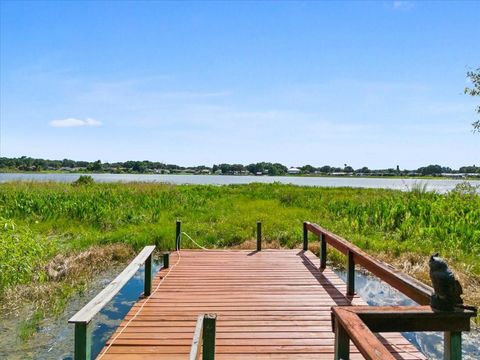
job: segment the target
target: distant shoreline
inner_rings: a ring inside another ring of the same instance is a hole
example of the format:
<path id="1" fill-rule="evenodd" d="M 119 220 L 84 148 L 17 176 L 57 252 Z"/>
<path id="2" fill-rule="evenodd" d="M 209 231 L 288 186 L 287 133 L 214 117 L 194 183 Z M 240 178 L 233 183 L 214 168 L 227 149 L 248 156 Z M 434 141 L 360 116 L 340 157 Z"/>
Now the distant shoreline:
<path id="1" fill-rule="evenodd" d="M 480 180 L 480 174 L 477 176 L 467 176 L 463 177 L 455 176 L 424 176 L 420 175 L 416 176 L 382 175 L 363 175 L 349 174 L 341 175 L 337 174 L 333 175 L 325 174 L 295 174 L 273 175 L 235 174 L 208 174 L 181 172 L 170 173 L 166 174 L 149 172 L 144 173 L 136 172 L 113 172 L 71 171 L 49 170 L 39 171 L 9 170 L 1 169 L 0 174 L 28 174 L 32 175 L 53 174 L 91 175 L 125 175 L 150 176 L 155 175 L 162 176 L 166 175 L 171 176 L 197 176 L 201 177 L 205 176 L 226 177 L 224 176 L 245 177 L 257 177 L 261 178 L 266 177 L 272 178 L 279 177 L 304 178 L 347 178 L 384 179 L 435 180 Z"/>

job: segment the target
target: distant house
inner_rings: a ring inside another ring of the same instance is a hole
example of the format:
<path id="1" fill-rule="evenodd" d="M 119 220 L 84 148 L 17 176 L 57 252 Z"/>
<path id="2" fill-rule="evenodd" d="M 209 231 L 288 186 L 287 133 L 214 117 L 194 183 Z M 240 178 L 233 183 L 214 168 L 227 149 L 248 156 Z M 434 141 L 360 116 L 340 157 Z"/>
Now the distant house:
<path id="1" fill-rule="evenodd" d="M 459 178 L 463 178 L 467 176 L 467 174 L 461 173 L 455 174 L 457 173 L 442 173 L 441 176 L 444 177 Z"/>
<path id="2" fill-rule="evenodd" d="M 301 172 L 301 170 L 297 168 L 292 167 L 288 169 L 288 174 L 300 174 Z"/>

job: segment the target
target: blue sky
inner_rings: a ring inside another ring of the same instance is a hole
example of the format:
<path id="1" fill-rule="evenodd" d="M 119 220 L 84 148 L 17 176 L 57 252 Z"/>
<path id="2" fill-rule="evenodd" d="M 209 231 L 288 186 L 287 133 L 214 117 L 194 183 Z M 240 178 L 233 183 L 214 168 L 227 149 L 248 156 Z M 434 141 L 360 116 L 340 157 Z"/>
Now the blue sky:
<path id="1" fill-rule="evenodd" d="M 477 117 L 474 110 L 478 101 L 463 94 L 467 69 L 480 67 L 480 2 L 414 2 L 404 1 L 348 2 L 54 2 L 1 1 L 0 44 L 1 155 L 101 161 L 148 160 L 189 165 L 267 161 L 280 162 L 289 166 L 306 164 L 382 168 L 390 167 L 413 168 L 434 163 L 455 167 L 480 163 L 480 134 L 472 134 L 470 125 Z"/>

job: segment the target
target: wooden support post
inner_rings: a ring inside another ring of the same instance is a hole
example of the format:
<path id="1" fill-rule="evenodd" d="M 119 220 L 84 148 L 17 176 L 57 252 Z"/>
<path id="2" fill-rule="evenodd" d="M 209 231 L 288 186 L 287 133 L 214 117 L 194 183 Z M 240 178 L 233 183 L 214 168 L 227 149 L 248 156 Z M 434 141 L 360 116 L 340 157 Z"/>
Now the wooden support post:
<path id="1" fill-rule="evenodd" d="M 169 257 L 170 253 L 168 252 L 164 252 L 163 255 L 163 268 L 168 269 L 169 267 Z"/>
<path id="2" fill-rule="evenodd" d="M 461 333 L 460 331 L 454 331 L 450 332 L 446 331 L 448 332 L 444 332 L 444 360 L 461 360 L 462 356 Z"/>
<path id="3" fill-rule="evenodd" d="M 349 250 L 348 249 L 347 258 L 347 295 L 354 295 L 355 293 L 355 270 L 354 253 Z"/>
<path id="4" fill-rule="evenodd" d="M 182 221 L 178 220 L 176 222 L 176 250 L 180 250 L 181 246 L 181 222 Z"/>
<path id="5" fill-rule="evenodd" d="M 261 240 L 262 242 L 262 224 L 259 220 L 257 223 L 257 251 L 261 251 L 262 245 Z"/>
<path id="6" fill-rule="evenodd" d="M 75 347 L 75 351 L 74 360 L 91 360 L 91 330 L 88 322 L 83 323 L 79 322 L 80 323 L 75 323 L 74 338 Z"/>
<path id="7" fill-rule="evenodd" d="M 308 250 L 308 233 L 307 222 L 304 222 L 303 225 L 303 250 L 306 251 Z"/>
<path id="8" fill-rule="evenodd" d="M 216 320 L 217 314 L 205 314 L 203 321 L 203 335 L 202 358 L 204 360 L 214 360 L 215 356 L 215 348 L 216 326 Z"/>
<path id="9" fill-rule="evenodd" d="M 153 253 L 151 253 L 147 258 L 145 262 L 144 283 L 144 296 L 147 297 L 151 295 L 152 287 L 152 263 Z"/>
<path id="10" fill-rule="evenodd" d="M 335 349 L 334 360 L 349 360 L 349 342 L 350 342 L 348 334 L 336 318 L 335 321 Z"/>
<path id="11" fill-rule="evenodd" d="M 320 236 L 320 267 L 321 269 L 325 269 L 326 268 L 327 252 L 327 244 L 324 233 L 323 235 L 322 233 Z"/>

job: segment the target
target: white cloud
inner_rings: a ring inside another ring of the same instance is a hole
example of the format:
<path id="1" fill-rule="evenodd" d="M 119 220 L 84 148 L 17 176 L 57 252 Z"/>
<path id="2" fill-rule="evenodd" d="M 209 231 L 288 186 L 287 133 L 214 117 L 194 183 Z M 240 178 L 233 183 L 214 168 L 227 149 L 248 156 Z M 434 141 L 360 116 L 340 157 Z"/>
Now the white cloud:
<path id="1" fill-rule="evenodd" d="M 50 121 L 50 125 L 53 127 L 61 128 L 68 127 L 73 127 L 92 126 L 97 127 L 102 125 L 102 122 L 99 121 L 94 119 L 88 118 L 84 120 L 80 119 L 72 118 L 65 118 L 67 119 L 55 120 Z"/>
<path id="2" fill-rule="evenodd" d="M 415 3 L 412 1 L 405 1 L 397 0 L 392 2 L 392 8 L 395 10 L 410 10 L 414 8 L 415 7 Z"/>

